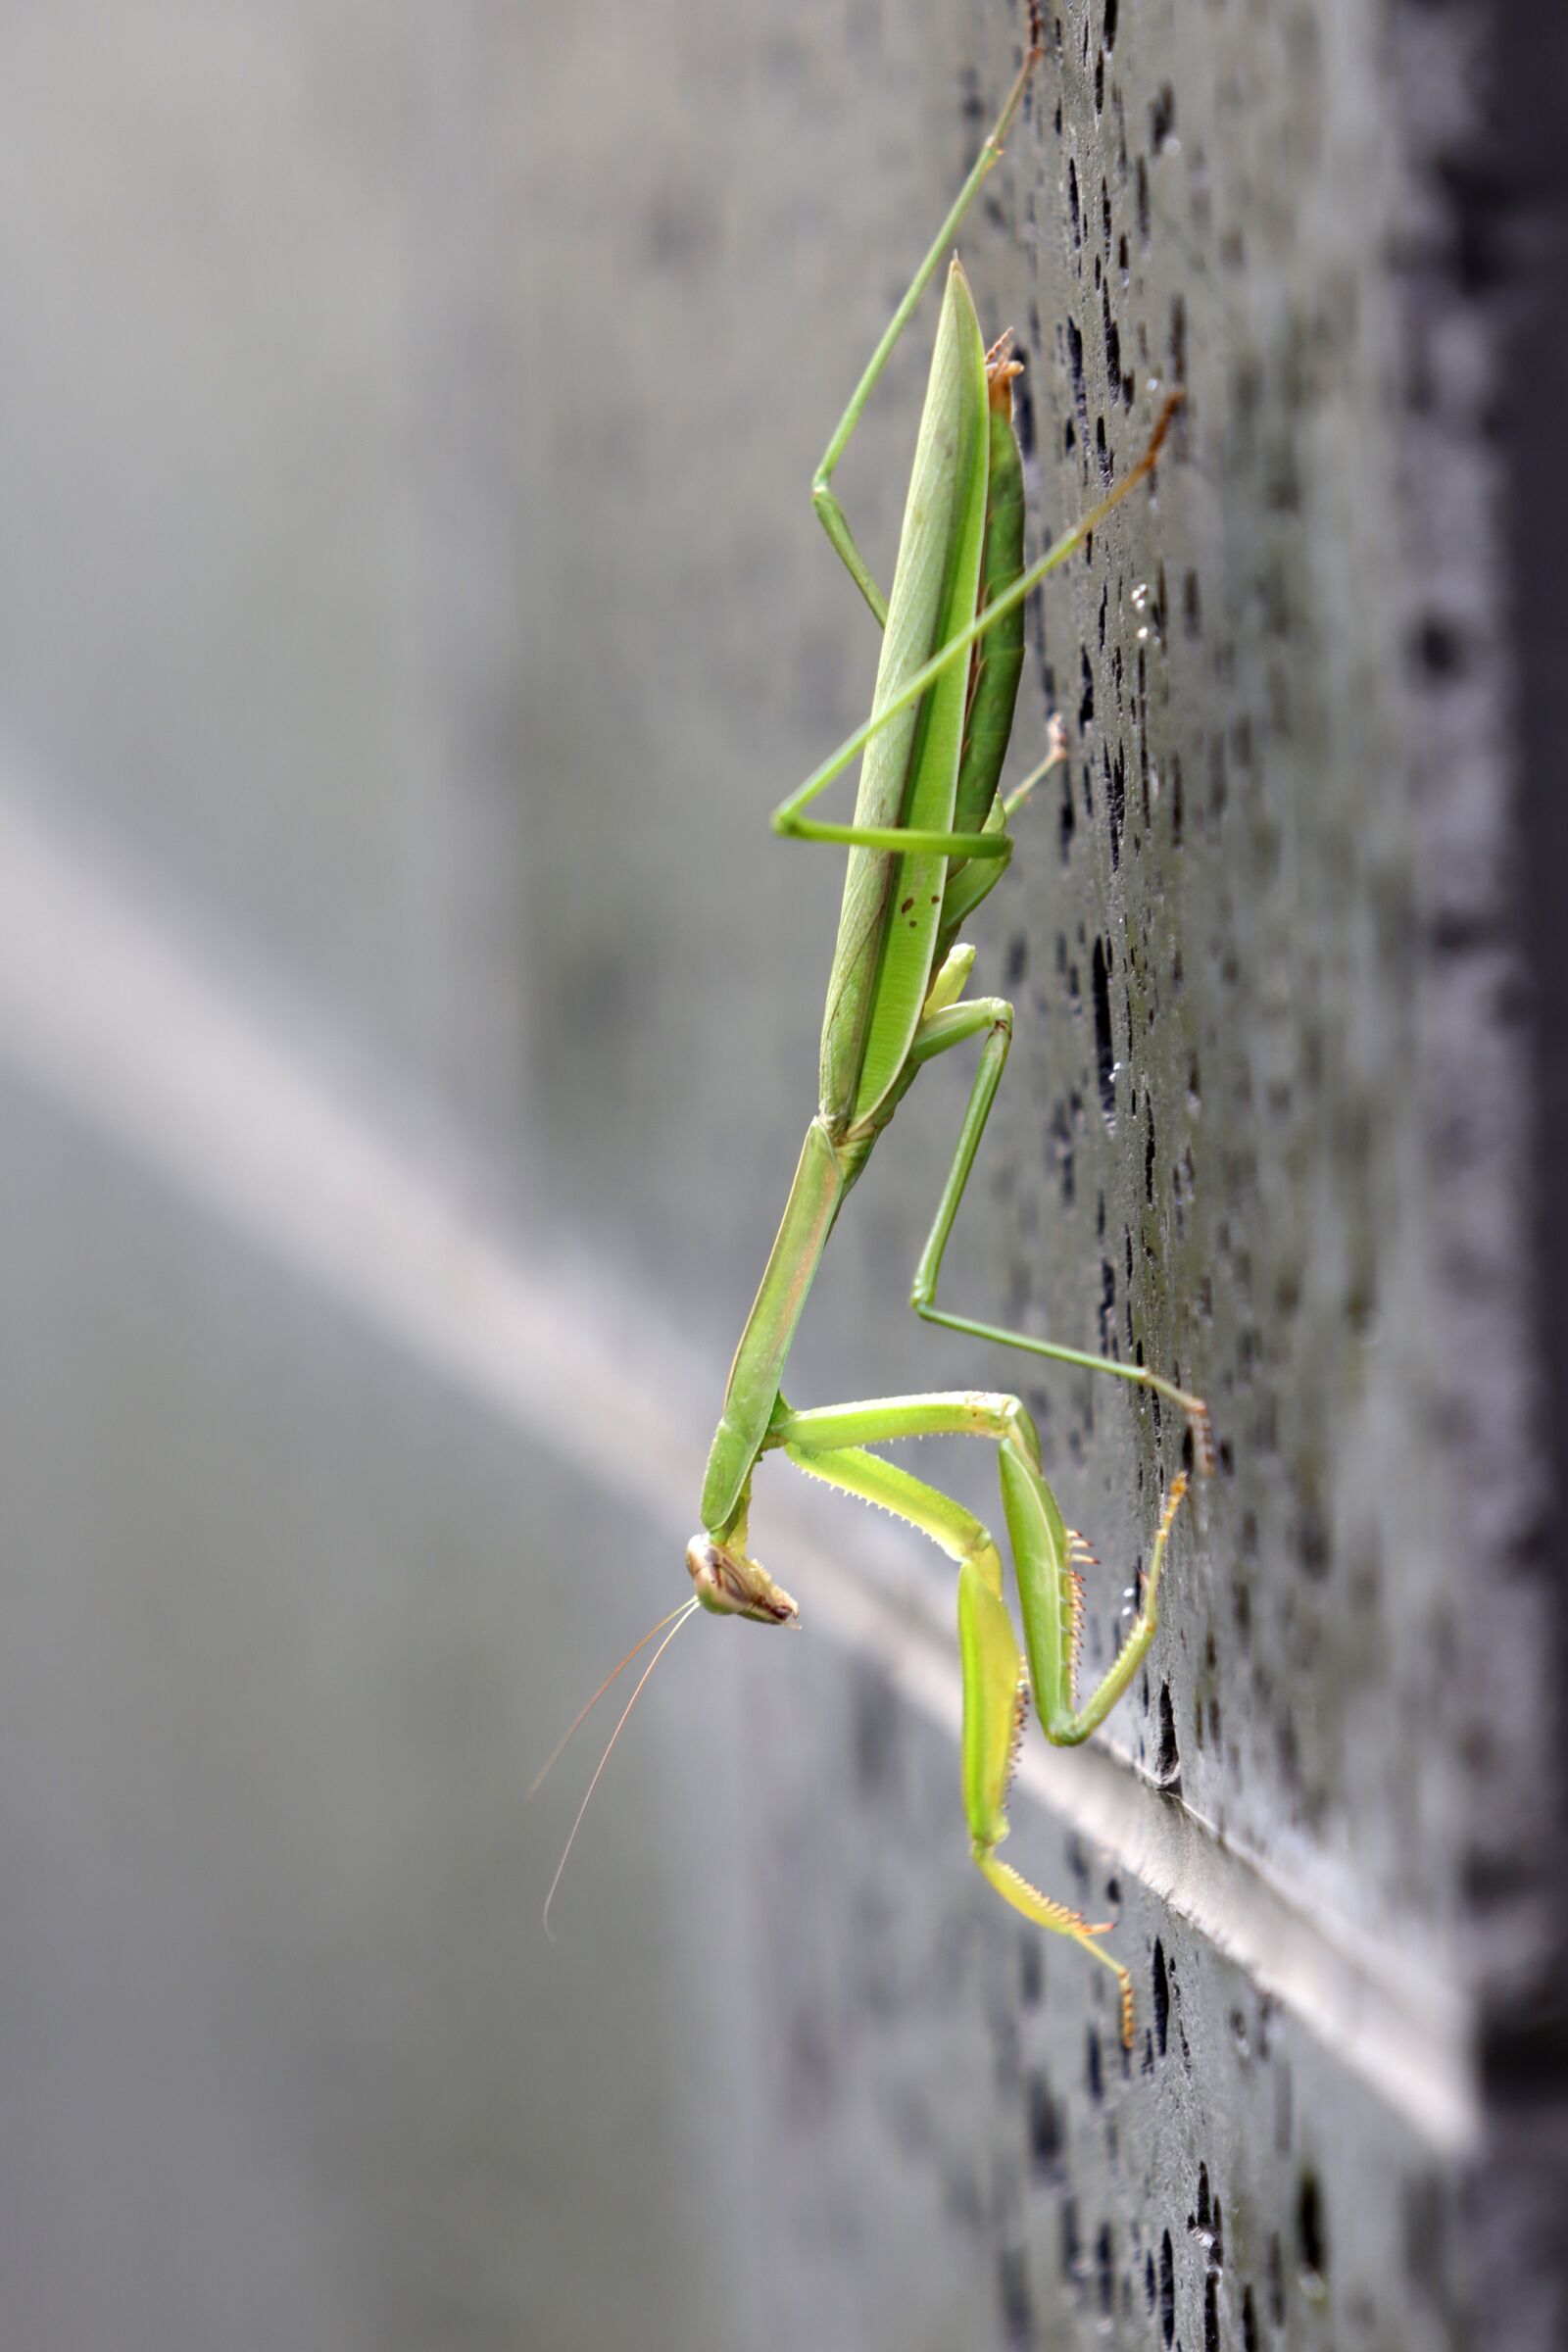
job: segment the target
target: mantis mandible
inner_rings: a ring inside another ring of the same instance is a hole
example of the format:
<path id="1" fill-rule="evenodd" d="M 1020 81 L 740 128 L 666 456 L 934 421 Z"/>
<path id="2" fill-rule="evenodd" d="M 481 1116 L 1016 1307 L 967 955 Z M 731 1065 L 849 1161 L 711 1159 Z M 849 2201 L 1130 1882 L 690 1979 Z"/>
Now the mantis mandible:
<path id="1" fill-rule="evenodd" d="M 1067 1527 L 1044 1474 L 1036 1425 L 1016 1396 L 958 1391 L 795 1410 L 780 1388 L 800 1315 L 843 1202 L 921 1067 L 970 1038 L 984 1041 L 957 1146 L 912 1283 L 911 1305 L 929 1323 L 1142 1385 L 1188 1415 L 1200 1470 L 1212 1467 L 1207 1416 L 1201 1400 L 1151 1371 L 947 1311 L 934 1302 L 941 1262 L 1008 1054 L 1014 1011 L 1002 998 L 964 996 L 975 956 L 958 929 L 1000 879 L 1013 848 L 1007 822 L 1063 751 L 1058 729 L 1050 758 L 1010 795 L 1000 790 L 1023 661 L 1023 600 L 1152 468 L 1180 393 L 1168 399 L 1141 462 L 1035 564 L 1025 567 L 1022 459 L 1013 423 L 1009 338 L 986 352 L 968 283 L 956 258 L 948 273 L 892 590 L 883 600 L 831 488 L 832 475 L 890 355 L 1006 138 L 1042 51 L 1038 13 L 1031 5 L 1030 48 L 998 121 L 856 389 L 813 479 L 813 507 L 883 632 L 872 715 L 772 815 L 776 833 L 848 847 L 850 855 L 820 1047 L 820 1096 L 761 1282 L 736 1349 L 687 1558 L 696 1592 L 672 1617 L 654 1661 L 694 1606 L 770 1626 L 795 1622 L 798 1604 L 748 1552 L 752 1478 L 760 1457 L 776 1449 L 811 1478 L 879 1505 L 928 1536 L 956 1562 L 963 1709 L 960 1772 L 973 1859 L 996 1890 L 1031 1923 L 1073 1939 L 1116 1976 L 1124 2044 L 1133 2035 L 1132 1979 L 1099 1939 L 1108 1931 L 1042 1892 L 998 1855 L 1007 1832 L 1006 1794 L 1032 1685 L 1046 1737 L 1057 1745 L 1083 1742 L 1128 1689 L 1157 1630 L 1161 1567 L 1187 1477 L 1174 1477 L 1157 1524 L 1137 1614 L 1111 1666 L 1081 1705 L 1074 1694 L 1084 1545 Z M 964 1507 L 868 1448 L 938 1433 L 994 1440 L 1025 1644 L 1021 1654 L 1004 1600 L 1003 1554 L 991 1532 Z M 805 811 L 859 753 L 864 755 L 853 823 L 822 822 Z"/>

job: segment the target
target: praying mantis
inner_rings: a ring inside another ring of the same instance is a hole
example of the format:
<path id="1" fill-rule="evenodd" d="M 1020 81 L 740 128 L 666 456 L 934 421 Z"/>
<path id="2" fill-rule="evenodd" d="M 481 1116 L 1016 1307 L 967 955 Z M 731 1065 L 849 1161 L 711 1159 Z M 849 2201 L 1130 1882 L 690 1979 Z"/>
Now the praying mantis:
<path id="1" fill-rule="evenodd" d="M 1014 1009 L 999 997 L 965 995 L 976 953 L 957 933 L 1003 874 L 1013 846 L 1007 823 L 1065 749 L 1058 725 L 1049 758 L 1009 795 L 1000 789 L 1023 663 L 1023 601 L 1152 469 L 1181 393 L 1167 399 L 1144 457 L 1092 510 L 1026 567 L 1022 457 L 1013 422 L 1009 337 L 986 351 L 968 283 L 955 257 L 946 283 L 891 594 L 883 599 L 831 487 L 834 471 L 893 350 L 1003 147 L 1043 52 L 1037 9 L 1031 4 L 1029 49 L 997 122 L 858 384 L 815 474 L 811 499 L 828 536 L 883 632 L 871 716 L 772 815 L 775 833 L 850 850 L 821 1040 L 820 1097 L 759 1290 L 738 1343 L 703 1484 L 700 1529 L 686 1550 L 694 1593 L 637 1646 L 664 1634 L 637 1688 L 695 1607 L 770 1626 L 797 1622 L 797 1602 L 748 1552 L 752 1483 L 759 1461 L 776 1450 L 814 1480 L 882 1507 L 930 1538 L 956 1563 L 962 1695 L 961 1785 L 973 1858 L 986 1880 L 1030 1923 L 1073 1939 L 1117 1978 L 1123 2044 L 1133 2036 L 1132 1979 L 1100 1939 L 1109 1931 L 1045 1894 L 998 1855 L 1008 1831 L 1006 1796 L 1032 1687 L 1047 1739 L 1069 1745 L 1088 1739 L 1128 1688 L 1155 1636 L 1164 1552 L 1188 1481 L 1179 1471 L 1163 1500 L 1136 1616 L 1110 1667 L 1081 1705 L 1074 1694 L 1084 1548 L 1045 1481 L 1037 1428 L 1018 1396 L 962 1390 L 797 1410 L 780 1387 L 799 1319 L 841 1207 L 924 1064 L 973 1038 L 983 1042 L 960 1135 L 912 1284 L 912 1308 L 929 1323 L 1140 1385 L 1187 1414 L 1199 1470 L 1213 1467 L 1208 1419 L 1202 1400 L 1150 1370 L 953 1313 L 935 1304 L 942 1259 L 1009 1051 Z M 993 1440 L 1023 1632 L 1021 1653 L 1004 1599 L 1004 1553 L 990 1531 L 963 1506 L 870 1449 L 892 1442 L 954 1433 Z M 806 812 L 858 755 L 864 755 L 853 823 L 826 822 Z"/>

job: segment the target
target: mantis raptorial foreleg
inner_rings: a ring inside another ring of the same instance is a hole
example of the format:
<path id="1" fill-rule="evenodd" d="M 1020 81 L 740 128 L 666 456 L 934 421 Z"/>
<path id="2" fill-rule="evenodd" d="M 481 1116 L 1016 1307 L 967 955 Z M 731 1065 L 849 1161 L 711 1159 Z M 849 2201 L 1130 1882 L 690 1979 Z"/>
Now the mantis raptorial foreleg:
<path id="1" fill-rule="evenodd" d="M 1032 1419 L 1016 1396 L 965 1391 L 797 1411 L 781 1404 L 767 1440 L 808 1475 L 892 1512 L 929 1537 L 958 1565 L 958 1623 L 963 1700 L 962 1782 L 973 1860 L 995 1887 L 1022 1916 L 1088 1948 L 1119 1981 L 1123 2039 L 1132 2039 L 1132 1989 L 1127 1970 L 1094 1940 L 1107 1931 L 1044 1894 L 996 1854 L 1008 1833 L 1006 1799 L 1031 1685 L 1047 1736 L 1054 1745 L 1079 1744 L 1102 1722 L 1136 1673 L 1157 1630 L 1160 1578 L 1171 1526 L 1188 1482 L 1178 1473 L 1160 1516 L 1138 1614 L 1110 1667 L 1082 1706 L 1075 1697 L 1075 1671 L 1082 1618 L 1081 1541 L 1067 1529 L 1041 1469 L 1039 1441 Z M 864 1447 L 933 1435 L 973 1435 L 995 1440 L 1005 1521 L 1025 1636 L 1027 1674 L 1005 1606 L 1002 1555 L 989 1530 L 959 1503 Z"/>
<path id="2" fill-rule="evenodd" d="M 1170 1526 L 1189 1486 L 1185 1472 L 1177 1472 L 1161 1511 L 1137 1615 L 1102 1680 L 1080 1705 L 1075 1694 L 1075 1656 L 1082 1612 L 1082 1588 L 1076 1558 L 1087 1556 L 1081 1540 L 1068 1529 L 1043 1473 L 1038 1433 L 1028 1410 L 1015 1395 L 966 1390 L 863 1401 L 823 1408 L 793 1409 L 781 1399 L 765 1442 L 812 1476 L 888 1509 L 925 1533 L 957 1563 L 980 1562 L 1000 1598 L 1003 1588 L 1001 1558 L 990 1532 L 959 1503 L 863 1448 L 934 1436 L 975 1436 L 997 1443 L 1002 1491 L 1034 1690 L 1043 1725 L 1054 1745 L 1078 1745 L 1097 1729 L 1128 1688 L 1157 1629 L 1159 1586 Z"/>

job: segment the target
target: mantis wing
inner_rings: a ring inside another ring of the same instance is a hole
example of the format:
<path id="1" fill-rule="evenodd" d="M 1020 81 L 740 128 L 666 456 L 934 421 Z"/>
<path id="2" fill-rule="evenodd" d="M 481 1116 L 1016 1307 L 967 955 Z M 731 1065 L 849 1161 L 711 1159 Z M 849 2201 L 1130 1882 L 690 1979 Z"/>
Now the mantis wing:
<path id="1" fill-rule="evenodd" d="M 930 658 L 974 618 L 984 540 L 988 444 L 988 408 L 984 346 L 967 281 L 955 260 L 945 294 L 893 583 L 873 709 L 884 707 Z M 822 1115 L 839 1134 L 873 1111 L 902 1071 L 930 983 L 947 864 L 945 856 L 858 848 L 851 851 L 821 1040 L 820 1090 Z M 969 665 L 957 662 L 870 742 L 863 758 L 856 809 L 856 825 L 952 831 Z"/>

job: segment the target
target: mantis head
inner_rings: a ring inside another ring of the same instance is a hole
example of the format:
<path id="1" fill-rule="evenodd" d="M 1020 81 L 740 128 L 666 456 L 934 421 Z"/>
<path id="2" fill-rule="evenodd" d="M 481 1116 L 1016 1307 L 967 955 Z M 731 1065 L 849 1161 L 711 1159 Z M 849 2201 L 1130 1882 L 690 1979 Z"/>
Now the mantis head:
<path id="1" fill-rule="evenodd" d="M 798 1623 L 798 1605 L 794 1598 L 771 1579 L 758 1562 L 704 1531 L 695 1536 L 687 1547 L 686 1559 L 700 1604 L 713 1614 L 736 1614 L 765 1625 Z"/>

